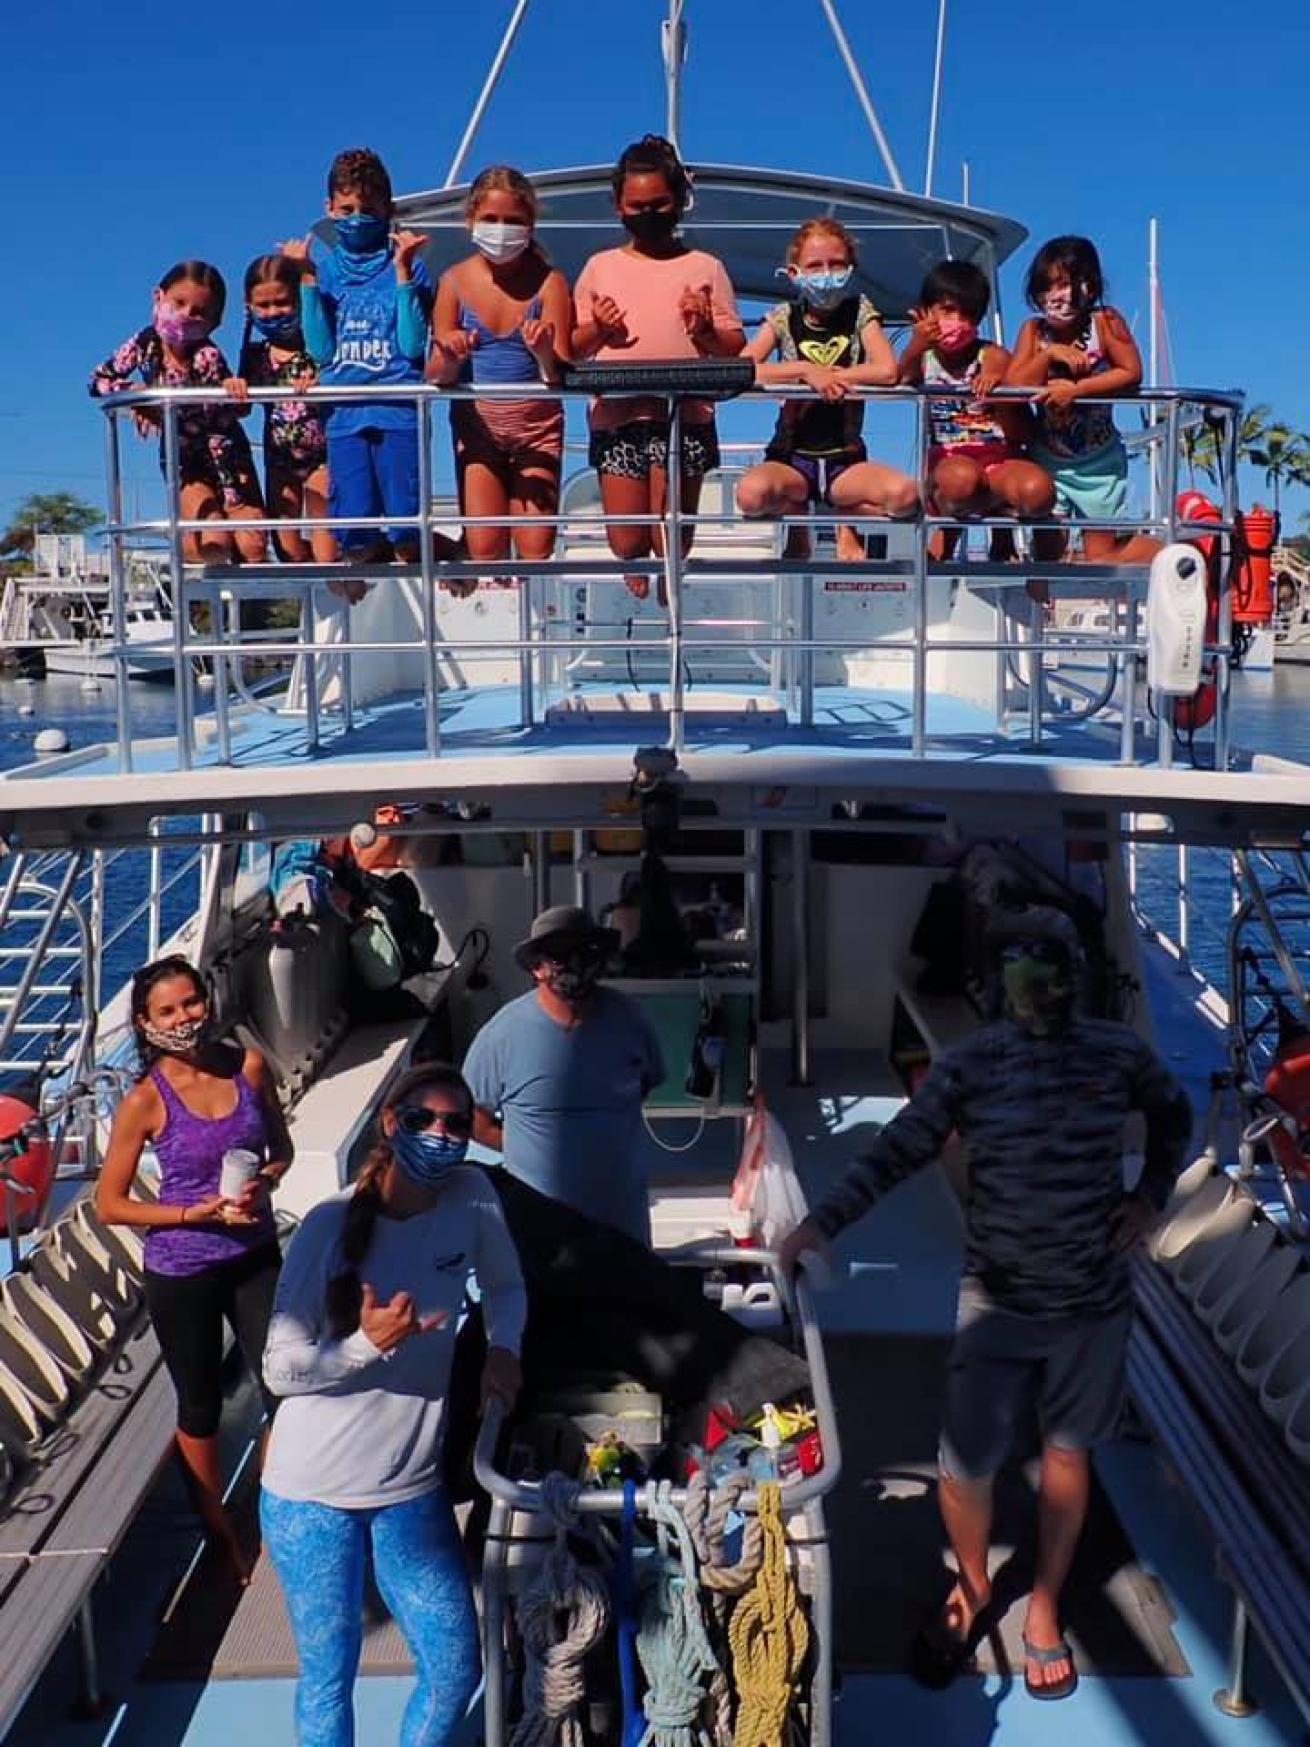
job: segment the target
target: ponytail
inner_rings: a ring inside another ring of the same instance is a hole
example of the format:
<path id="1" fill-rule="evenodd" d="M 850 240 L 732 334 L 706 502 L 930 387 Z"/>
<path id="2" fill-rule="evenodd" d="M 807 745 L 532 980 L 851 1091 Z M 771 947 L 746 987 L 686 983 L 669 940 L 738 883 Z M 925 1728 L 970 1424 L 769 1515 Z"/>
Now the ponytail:
<path id="1" fill-rule="evenodd" d="M 382 1206 L 382 1181 L 393 1155 L 385 1139 L 379 1137 L 357 1176 L 354 1191 L 347 1206 L 340 1243 L 342 1265 L 329 1281 L 326 1291 L 326 1310 L 329 1333 L 333 1339 L 342 1340 L 359 1329 L 362 1298 L 361 1270 Z M 473 1095 L 459 1070 L 450 1064 L 433 1062 L 416 1065 L 398 1078 L 384 1101 L 383 1110 L 395 1111 L 426 1091 L 446 1087 L 462 1093 L 471 1115 L 474 1107 Z"/>
<path id="2" fill-rule="evenodd" d="M 362 1285 L 359 1271 L 370 1245 L 375 1225 L 382 1206 L 382 1177 L 391 1159 L 390 1147 L 380 1141 L 371 1151 L 357 1177 L 354 1192 L 347 1207 L 341 1239 L 342 1268 L 329 1280 L 326 1292 L 326 1308 L 329 1331 L 332 1339 L 341 1340 L 359 1329 L 362 1298 Z"/>
<path id="3" fill-rule="evenodd" d="M 692 178 L 672 142 L 660 135 L 648 134 L 624 149 L 612 173 L 612 191 L 616 203 L 621 200 L 624 182 L 629 174 L 657 173 L 666 177 L 679 217 L 690 207 L 692 196 Z"/>

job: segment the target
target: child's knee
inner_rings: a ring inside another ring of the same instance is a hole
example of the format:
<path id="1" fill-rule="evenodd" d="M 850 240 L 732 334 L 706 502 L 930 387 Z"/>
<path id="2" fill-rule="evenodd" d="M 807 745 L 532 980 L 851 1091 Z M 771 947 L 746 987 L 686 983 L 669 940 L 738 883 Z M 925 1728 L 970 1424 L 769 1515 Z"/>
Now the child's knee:
<path id="1" fill-rule="evenodd" d="M 242 560 L 247 563 L 262 563 L 267 555 L 267 543 L 265 534 L 257 529 L 236 533 L 236 543 L 238 552 Z"/>
<path id="2" fill-rule="evenodd" d="M 968 503 L 978 494 L 982 481 L 980 470 L 972 461 L 962 457 L 949 457 L 939 462 L 933 473 L 932 488 L 934 497 L 943 504 L 960 505 Z"/>
<path id="3" fill-rule="evenodd" d="M 646 527 L 621 524 L 611 524 L 606 531 L 611 551 L 615 557 L 625 562 L 647 557 L 651 550 L 651 532 Z"/>
<path id="4" fill-rule="evenodd" d="M 887 514 L 893 517 L 902 517 L 912 515 L 919 506 L 919 492 L 916 482 L 908 476 L 903 475 L 892 479 L 887 484 L 884 495 Z"/>
<path id="5" fill-rule="evenodd" d="M 1018 481 L 1014 496 L 1015 508 L 1021 516 L 1036 517 L 1048 515 L 1055 505 L 1055 490 L 1053 481 L 1036 466 L 1024 470 Z"/>
<path id="6" fill-rule="evenodd" d="M 736 494 L 737 508 L 742 515 L 750 517 L 776 513 L 776 494 L 770 487 L 767 480 L 761 479 L 748 472 L 738 483 Z"/>
<path id="7" fill-rule="evenodd" d="M 508 530 L 497 527 L 482 526 L 468 528 L 465 535 L 468 557 L 473 561 L 497 561 L 507 558 L 510 553 L 510 538 Z"/>
<path id="8" fill-rule="evenodd" d="M 545 562 L 553 556 L 555 545 L 555 532 L 554 528 L 531 529 L 520 527 L 515 534 L 515 543 L 519 557 L 530 562 Z"/>

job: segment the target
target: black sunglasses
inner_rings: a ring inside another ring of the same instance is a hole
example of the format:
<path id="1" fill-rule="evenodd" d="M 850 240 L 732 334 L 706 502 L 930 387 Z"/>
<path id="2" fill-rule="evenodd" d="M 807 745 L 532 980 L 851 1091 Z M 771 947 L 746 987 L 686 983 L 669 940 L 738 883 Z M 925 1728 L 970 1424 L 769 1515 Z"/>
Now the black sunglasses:
<path id="1" fill-rule="evenodd" d="M 453 1139 L 465 1139 L 471 1136 L 473 1128 L 472 1115 L 461 1112 L 437 1112 L 425 1106 L 406 1105 L 396 1108 L 394 1115 L 397 1127 L 409 1134 L 424 1133 L 436 1123 Z"/>

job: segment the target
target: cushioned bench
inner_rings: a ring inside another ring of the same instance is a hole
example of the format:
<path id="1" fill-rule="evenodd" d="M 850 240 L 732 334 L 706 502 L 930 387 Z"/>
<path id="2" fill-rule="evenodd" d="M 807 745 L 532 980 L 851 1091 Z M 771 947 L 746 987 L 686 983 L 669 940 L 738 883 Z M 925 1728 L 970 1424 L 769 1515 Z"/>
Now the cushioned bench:
<path id="1" fill-rule="evenodd" d="M 1143 1256 L 1134 1263 L 1138 1307 L 1129 1348 L 1129 1380 L 1137 1408 L 1185 1488 L 1218 1551 L 1220 1569 L 1235 1595 L 1229 1685 L 1215 1697 L 1219 1707 L 1239 1716 L 1251 1702 L 1244 1689 L 1247 1625 L 1252 1623 L 1305 1718 L 1310 1722 L 1310 1476 L 1157 1263 Z"/>

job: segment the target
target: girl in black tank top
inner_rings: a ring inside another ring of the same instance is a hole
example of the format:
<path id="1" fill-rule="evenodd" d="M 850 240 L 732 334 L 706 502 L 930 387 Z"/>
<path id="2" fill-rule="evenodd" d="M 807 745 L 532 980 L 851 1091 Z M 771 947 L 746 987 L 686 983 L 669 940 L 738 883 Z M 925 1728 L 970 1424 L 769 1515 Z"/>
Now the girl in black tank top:
<path id="1" fill-rule="evenodd" d="M 908 475 L 886 464 L 868 459 L 861 436 L 863 406 L 850 390 L 895 382 L 896 363 L 873 304 L 855 287 L 856 251 L 852 236 L 835 219 L 817 218 L 803 223 L 788 247 L 786 272 L 794 296 L 771 309 L 744 354 L 756 360 L 756 379 L 761 386 L 801 384 L 814 390 L 822 399 L 785 402 L 763 462 L 747 471 L 737 486 L 737 507 L 747 516 L 773 517 L 799 514 L 811 503 L 827 504 L 856 519 L 911 516 L 918 508 L 918 487 Z M 863 558 L 863 542 L 853 529 L 839 530 L 839 556 Z M 801 530 L 791 530 L 787 544 L 788 555 L 797 555 L 808 546 Z"/>

